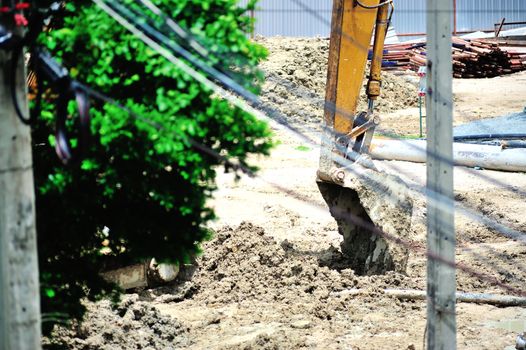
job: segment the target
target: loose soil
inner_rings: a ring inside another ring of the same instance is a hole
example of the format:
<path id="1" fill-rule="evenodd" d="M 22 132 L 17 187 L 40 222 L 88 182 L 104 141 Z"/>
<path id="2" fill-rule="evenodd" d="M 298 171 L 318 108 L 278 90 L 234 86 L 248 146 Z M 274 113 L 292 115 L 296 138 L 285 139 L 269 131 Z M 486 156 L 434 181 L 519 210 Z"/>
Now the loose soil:
<path id="1" fill-rule="evenodd" d="M 329 46 L 329 40 L 322 38 L 307 39 L 303 38 L 286 38 L 279 37 L 270 39 L 258 38 L 258 42 L 269 49 L 269 59 L 262 63 L 261 67 L 265 73 L 266 81 L 263 88 L 262 100 L 285 116 L 288 122 L 294 122 L 303 127 L 307 126 L 315 129 L 319 127 L 323 117 Z M 382 94 L 375 104 L 377 112 L 381 114 L 398 110 L 404 108 L 418 106 L 417 87 L 412 84 L 408 84 L 407 80 L 388 72 L 383 75 Z M 358 109 L 364 111 L 367 107 L 367 100 L 364 86 L 361 91 L 361 97 Z M 364 85 L 367 81 L 364 77 Z"/>
<path id="2" fill-rule="evenodd" d="M 425 333 L 426 305 L 425 301 L 401 301 L 380 293 L 385 288 L 424 290 L 426 286 L 425 229 L 425 198 L 418 191 L 425 183 L 425 165 L 393 161 L 375 162 L 382 170 L 400 176 L 412 188 L 414 200 L 411 234 L 413 244 L 406 274 L 390 272 L 381 276 L 358 276 L 349 267 L 340 249 L 341 238 L 315 183 L 320 146 L 307 144 L 278 130 L 276 137 L 281 141 L 269 158 L 254 158 L 252 162 L 261 168 L 260 177 L 236 180 L 232 174 L 218 174 L 218 192 L 212 204 L 220 218 L 210 226 L 216 233 L 211 241 L 204 243 L 204 252 L 193 265 L 184 268 L 177 282 L 172 285 L 126 295 L 121 303 L 112 307 L 108 301 L 90 304 L 85 324 L 69 330 L 59 329 L 59 338 L 72 349 L 403 349 L 421 349 Z M 480 220 L 488 219 L 526 233 L 524 212 L 525 174 L 471 169 L 456 167 L 455 172 L 455 198 L 458 206 L 464 206 L 477 216 L 456 213 L 455 219 L 458 241 L 456 256 L 458 262 L 477 271 L 483 278 L 459 270 L 457 277 L 459 291 L 503 294 L 513 293 L 498 286 L 498 282 L 524 291 L 526 246 L 508 239 Z M 289 98 L 274 81 L 272 70 L 281 71 L 277 76 L 297 84 L 304 78 L 305 88 L 323 97 L 326 39 L 303 40 L 279 38 L 260 40 L 271 49 L 270 62 L 263 67 L 272 78 L 265 88 L 267 100 L 283 109 L 290 122 L 298 126 L 310 125 L 309 136 L 319 141 L 320 104 L 301 116 L 309 103 L 302 98 Z M 525 330 L 526 309 L 518 307 L 501 308 L 493 306 L 459 303 L 457 307 L 458 349 L 513 349 L 517 333 Z M 454 81 L 457 121 L 474 119 L 523 110 L 526 92 L 520 98 L 512 93 L 500 96 L 500 106 L 490 97 L 502 93 L 499 89 L 505 85 L 512 91 L 524 91 L 525 72 L 500 78 Z M 384 130 L 402 135 L 414 134 L 418 127 L 418 115 L 397 119 L 394 113 L 386 113 Z M 282 63 L 290 56 L 309 78 Z M 295 191 L 301 198 L 283 193 L 275 184 Z M 350 295 L 344 291 L 358 288 L 364 291 L 362 295 Z M 388 97 L 383 108 L 399 108 Z M 407 88 L 407 98 L 415 88 L 409 83 L 400 83 Z M 312 47 L 311 57 L 308 50 L 297 52 L 302 47 Z M 401 106 L 415 106 L 413 98 Z M 479 108 L 487 113 L 475 114 Z M 392 77 L 398 82 L 404 78 Z"/>

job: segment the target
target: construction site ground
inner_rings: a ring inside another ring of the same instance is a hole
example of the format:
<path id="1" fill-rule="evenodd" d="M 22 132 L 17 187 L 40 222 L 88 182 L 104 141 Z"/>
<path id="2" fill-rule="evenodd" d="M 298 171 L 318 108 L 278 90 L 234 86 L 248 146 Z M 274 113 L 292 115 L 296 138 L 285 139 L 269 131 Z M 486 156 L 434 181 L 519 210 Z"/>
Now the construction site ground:
<path id="1" fill-rule="evenodd" d="M 312 111 L 306 114 L 297 98 L 289 97 L 287 108 L 304 114 L 304 119 L 291 117 L 288 121 L 303 130 L 316 144 L 309 144 L 282 130 L 276 130 L 276 138 L 280 143 L 269 157 L 252 159 L 260 168 L 258 178 L 243 177 L 237 181 L 233 175 L 220 173 L 218 177 L 218 190 L 212 203 L 219 218 L 210 226 L 216 233 L 211 241 L 204 244 L 204 252 L 193 266 L 185 266 L 176 284 L 126 295 L 118 306 L 112 307 L 108 300 L 88 305 L 89 311 L 83 326 L 70 330 L 58 330 L 59 337 L 72 349 L 411 349 L 422 349 L 425 335 L 426 301 L 403 301 L 381 294 L 384 288 L 426 290 L 425 224 L 425 199 L 419 190 L 425 183 L 426 165 L 395 161 L 376 162 L 379 167 L 402 177 L 414 191 L 414 207 L 412 233 L 413 245 L 406 274 L 392 273 L 376 276 L 358 276 L 348 267 L 340 249 L 341 236 L 320 194 L 315 181 L 318 164 L 321 116 L 322 85 L 309 79 L 325 75 L 321 56 L 317 74 L 295 72 L 300 68 L 290 68 L 274 57 L 294 58 L 296 48 L 288 39 L 262 40 L 271 50 L 270 63 L 283 70 L 280 79 L 296 76 L 293 88 L 315 90 Z M 457 212 L 455 222 L 458 244 L 456 260 L 484 275 L 482 279 L 461 271 L 457 272 L 457 290 L 465 292 L 513 294 L 497 285 L 496 281 L 523 291 L 526 278 L 526 246 L 505 237 L 495 229 L 476 221 L 481 216 L 525 233 L 524 197 L 526 174 L 455 167 L 455 198 L 457 206 L 467 208 L 471 217 Z M 454 80 L 455 106 L 455 124 L 522 111 L 526 105 L 526 72 L 489 79 Z M 514 349 L 516 335 L 526 328 L 526 308 L 459 303 L 457 307 L 458 349 Z M 380 108 L 383 122 L 380 132 L 413 137 L 419 132 L 418 108 L 416 104 L 414 84 L 405 78 L 388 76 L 393 79 L 393 97 Z M 265 90 L 270 102 L 279 108 L 281 89 L 275 79 Z M 317 47 L 308 57 L 317 59 L 314 51 L 323 53 L 327 40 L 313 39 L 296 45 Z M 405 95 L 397 96 L 397 84 L 407 84 Z M 344 291 L 358 288 L 364 292 L 355 296 Z"/>

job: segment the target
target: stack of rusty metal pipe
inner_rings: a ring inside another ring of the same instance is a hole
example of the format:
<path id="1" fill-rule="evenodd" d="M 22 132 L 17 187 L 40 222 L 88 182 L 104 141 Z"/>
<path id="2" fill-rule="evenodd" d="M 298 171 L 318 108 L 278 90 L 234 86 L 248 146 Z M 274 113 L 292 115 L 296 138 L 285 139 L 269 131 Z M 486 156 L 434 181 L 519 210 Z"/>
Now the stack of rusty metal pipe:
<path id="1" fill-rule="evenodd" d="M 477 78 L 498 76 L 524 70 L 526 70 L 526 46 L 513 45 L 513 43 L 488 39 L 467 40 L 456 37 L 452 37 L 453 76 L 457 78 Z M 426 43 L 403 43 L 397 44 L 386 45 L 384 52 L 384 70 L 411 70 L 418 71 L 419 68 L 426 65 L 427 60 Z"/>

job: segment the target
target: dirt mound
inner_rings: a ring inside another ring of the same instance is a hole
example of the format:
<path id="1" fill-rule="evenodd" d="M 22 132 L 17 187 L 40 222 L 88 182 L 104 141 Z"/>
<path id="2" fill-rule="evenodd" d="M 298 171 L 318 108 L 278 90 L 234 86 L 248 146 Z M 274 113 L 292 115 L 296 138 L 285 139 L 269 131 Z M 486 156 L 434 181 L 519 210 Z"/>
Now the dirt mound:
<path id="1" fill-rule="evenodd" d="M 258 38 L 257 41 L 268 49 L 270 54 L 268 60 L 261 63 L 261 67 L 265 73 L 266 79 L 262 94 L 263 101 L 286 116 L 288 120 L 303 124 L 318 124 L 322 121 L 323 113 L 329 46 L 329 40 L 320 38 Z M 418 102 L 417 89 L 405 80 L 388 72 L 384 72 L 382 94 L 376 104 L 376 109 L 380 114 L 394 111 L 399 109 L 416 106 Z M 367 108 L 365 89 L 362 88 L 359 110 L 363 110 Z"/>
<path id="2" fill-rule="evenodd" d="M 196 314 L 202 305 L 207 305 L 207 311 L 200 316 L 198 321 L 186 323 L 190 331 L 201 343 L 195 344 L 195 348 L 228 349 L 272 349 L 312 347 L 317 348 L 332 341 L 323 335 L 309 338 L 308 334 L 313 334 L 330 322 L 333 328 L 343 333 L 356 314 L 367 313 L 369 303 L 380 305 L 400 304 L 397 300 L 378 293 L 380 289 L 397 286 L 418 287 L 412 279 L 402 274 L 391 273 L 381 276 L 359 277 L 346 265 L 344 257 L 338 249 L 331 247 L 318 251 L 302 251 L 287 239 L 279 244 L 260 227 L 245 222 L 236 228 L 227 227 L 218 231 L 213 239 L 205 244 L 203 255 L 198 258 L 193 272 L 177 285 L 150 291 L 155 297 L 156 302 L 164 304 L 168 303 L 176 316 L 182 315 L 181 310 L 193 310 Z M 233 331 L 217 333 L 213 339 L 207 334 L 215 331 L 216 327 L 230 329 L 229 325 L 233 318 L 242 326 Z M 356 288 L 369 291 L 368 295 L 350 295 L 342 291 Z M 231 315 L 232 305 L 236 305 L 235 317 Z"/>
<path id="3" fill-rule="evenodd" d="M 307 253 L 299 250 L 290 242 L 286 240 L 279 244 L 266 234 L 262 228 L 245 222 L 235 229 L 227 227 L 218 232 L 213 240 L 207 243 L 204 248 L 205 253 L 198 261 L 198 270 L 192 278 L 196 292 L 193 298 L 204 299 L 213 303 L 228 303 L 250 299 L 270 302 L 275 301 L 295 301 L 299 298 L 316 299 L 326 299 L 331 292 L 337 292 L 345 289 L 375 286 L 375 288 L 392 285 L 392 280 L 404 278 L 403 275 L 392 273 L 382 276 L 360 277 L 355 275 L 352 269 L 345 266 L 345 258 L 334 246 L 324 251 Z"/>
<path id="4" fill-rule="evenodd" d="M 108 299 L 97 303 L 87 302 L 88 311 L 83 324 L 56 328 L 54 340 L 45 339 L 45 348 L 90 349 L 173 349 L 185 348 L 236 349 L 274 349 L 307 347 L 327 343 L 327 339 L 309 339 L 304 335 L 330 321 L 336 329 L 344 330 L 353 314 L 367 311 L 358 311 L 365 307 L 362 303 L 390 304 L 397 301 L 375 292 L 388 286 L 404 285 L 409 286 L 414 284 L 408 276 L 392 273 L 382 276 L 360 277 L 355 275 L 352 269 L 348 268 L 340 251 L 333 247 L 324 250 L 307 252 L 299 250 L 294 244 L 286 240 L 279 244 L 260 227 L 245 222 L 236 228 L 226 227 L 218 231 L 212 240 L 204 244 L 204 252 L 191 267 L 186 266 L 176 284 L 125 296 L 122 301 L 114 306 Z M 226 312 L 233 305 L 238 305 L 241 315 L 248 318 L 244 327 L 233 327 L 231 331 L 219 332 L 211 338 L 210 333 L 215 332 L 218 325 L 228 324 Z M 371 293 L 365 295 L 350 295 L 340 292 L 353 288 L 361 288 Z M 169 316 L 160 312 L 162 305 L 171 305 L 177 312 Z M 201 312 L 203 304 L 208 307 Z"/>
<path id="5" fill-rule="evenodd" d="M 109 301 L 87 304 L 89 311 L 84 324 L 70 329 L 60 328 L 55 332 L 59 339 L 55 343 L 69 349 L 242 349 L 252 350 L 314 348 L 333 349 L 356 349 L 383 348 L 386 342 L 398 349 L 414 349 L 414 341 L 421 339 L 425 323 L 425 301 L 403 302 L 381 293 L 384 288 L 425 289 L 425 258 L 412 261 L 409 276 L 393 272 L 380 276 L 356 276 L 339 250 L 331 246 L 321 245 L 316 249 L 300 249 L 296 242 L 285 240 L 279 243 L 260 227 L 244 222 L 237 228 L 225 227 L 217 232 L 212 240 L 205 244 L 203 253 L 191 267 L 187 265 L 176 284 L 125 296 L 120 304 L 112 307 Z M 405 337 L 399 330 L 411 323 L 411 336 Z M 477 339 L 480 332 L 471 331 L 462 333 L 464 337 Z M 485 290 L 490 286 L 471 284 L 470 289 Z M 356 295 L 346 291 L 359 289 L 368 293 Z M 488 345 L 493 339 L 488 336 Z M 461 273 L 460 279 L 467 280 Z"/>
<path id="6" fill-rule="evenodd" d="M 55 329 L 53 340 L 44 339 L 44 348 L 82 350 L 113 350 L 120 349 L 124 350 L 133 349 L 172 349 L 188 345 L 189 341 L 185 330 L 177 321 L 170 317 L 161 315 L 159 311 L 147 302 L 140 301 L 137 294 L 125 295 L 119 304 L 114 305 L 108 300 L 104 300 L 97 303 L 86 302 L 88 310 L 84 322 L 80 325 L 75 325 L 71 328 L 61 327 Z"/>
<path id="7" fill-rule="evenodd" d="M 327 295 L 329 291 L 355 286 L 357 281 L 352 270 L 345 271 L 343 274 L 325 267 L 321 267 L 316 257 L 296 252 L 293 245 L 285 240 L 280 246 L 270 237 L 266 236 L 263 229 L 248 223 L 243 223 L 236 229 L 226 228 L 217 233 L 215 239 L 205 246 L 205 253 L 199 261 L 199 270 L 193 281 L 200 287 L 196 297 L 214 302 L 224 302 L 241 301 L 245 299 L 256 299 L 264 301 L 272 301 L 298 298 L 298 292 L 312 294 Z"/>

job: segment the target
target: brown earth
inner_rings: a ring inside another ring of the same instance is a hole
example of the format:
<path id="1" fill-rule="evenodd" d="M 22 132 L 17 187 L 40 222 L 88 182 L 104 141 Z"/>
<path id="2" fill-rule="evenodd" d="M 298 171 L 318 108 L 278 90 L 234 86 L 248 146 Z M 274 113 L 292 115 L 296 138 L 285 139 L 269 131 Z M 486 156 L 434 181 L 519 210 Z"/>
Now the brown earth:
<path id="1" fill-rule="evenodd" d="M 526 110 L 526 70 L 518 73 L 491 78 L 473 79 L 453 79 L 454 109 L 454 126 L 477 120 L 491 118 L 519 112 Z M 382 114 L 382 123 L 378 132 L 403 136 L 418 136 L 420 131 L 419 122 L 419 107 L 408 107 Z M 423 123 L 423 132 L 425 136 L 425 117 Z"/>
<path id="2" fill-rule="evenodd" d="M 287 117 L 287 121 L 293 121 L 306 128 L 316 130 L 323 116 L 329 40 L 322 38 L 289 38 L 285 37 L 267 38 L 260 38 L 256 40 L 269 49 L 269 59 L 261 64 L 266 77 L 266 82 L 263 88 L 262 100 Z M 483 79 L 453 79 L 454 107 L 454 126 L 475 120 L 495 117 L 521 111 L 526 107 L 526 71 L 515 74 Z M 383 72 L 382 96 L 376 102 L 376 110 L 383 120 L 377 132 L 381 134 L 404 136 L 418 136 L 420 131 L 419 120 L 419 102 L 417 91 L 418 78 L 414 72 L 401 73 Z M 365 89 L 362 88 L 358 111 L 367 109 Z M 425 134 L 425 118 L 423 118 L 423 129 Z"/>
<path id="3" fill-rule="evenodd" d="M 210 227 L 216 231 L 215 237 L 204 245 L 204 253 L 193 266 L 186 266 L 176 284 L 125 296 L 121 304 L 113 308 L 105 301 L 90 305 L 86 323 L 69 331 L 60 330 L 61 337 L 71 349 L 413 349 L 421 349 L 425 333 L 426 305 L 424 301 L 401 301 L 380 293 L 385 288 L 425 290 L 425 198 L 418 192 L 425 183 L 425 165 L 391 161 L 375 162 L 381 169 L 402 177 L 413 189 L 414 203 L 412 234 L 413 244 L 406 274 L 391 273 L 381 276 L 358 276 L 348 267 L 339 247 L 341 238 L 315 183 L 319 152 L 318 145 L 308 145 L 280 130 L 275 137 L 281 141 L 270 157 L 252 159 L 261 169 L 259 177 L 236 180 L 232 174 L 218 174 L 219 189 L 212 204 L 220 218 Z M 498 286 L 496 281 L 523 292 L 526 275 L 526 245 L 505 238 L 496 228 L 483 223 L 487 219 L 525 233 L 524 201 L 526 190 L 526 174 L 510 173 L 456 167 L 455 172 L 455 197 L 458 207 L 467 208 L 468 216 L 457 210 L 455 221 L 458 240 L 457 261 L 476 270 L 481 276 L 475 276 L 459 270 L 457 277 L 458 291 L 503 294 L 513 293 Z M 517 333 L 526 330 L 526 309 L 518 307 L 499 308 L 494 306 L 459 303 L 457 307 L 458 349 L 513 349 Z M 520 96 L 512 92 L 524 90 L 524 73 L 498 78 L 455 81 L 457 121 L 493 116 L 521 110 L 526 102 L 526 91 Z M 385 129 L 404 134 L 415 134 L 418 119 L 398 119 L 387 113 Z M 318 141 L 320 137 L 316 130 L 321 112 L 319 105 L 303 117 L 291 116 L 291 122 L 312 126 L 309 136 Z M 297 45 L 288 51 L 287 45 L 297 39 L 266 40 L 262 43 L 294 57 Z M 287 104 L 290 113 L 304 109 L 307 103 L 301 98 L 285 98 L 274 104 Z M 315 39 L 301 44 L 323 50 L 327 41 Z M 323 82 L 319 78 L 307 88 L 323 93 Z M 285 67 L 281 62 L 274 63 L 272 54 L 266 67 Z M 352 295 L 344 291 L 358 288 L 364 290 L 362 295 Z M 318 72 L 306 74 L 324 76 L 321 58 Z M 291 189 L 296 195 L 283 194 L 282 188 Z M 291 81 L 295 71 L 282 76 Z M 508 93 L 500 94 L 505 85 Z"/>
<path id="4" fill-rule="evenodd" d="M 269 49 L 269 57 L 267 61 L 261 63 L 261 67 L 265 73 L 266 81 L 263 88 L 262 100 L 287 117 L 287 121 L 293 121 L 300 125 L 317 129 L 323 117 L 323 111 L 327 70 L 329 40 L 321 38 L 308 39 L 302 38 L 286 38 L 278 37 L 273 39 L 258 38 L 258 42 Z M 393 112 L 402 108 L 418 106 L 417 88 L 412 84 L 408 84 L 405 79 L 390 73 L 385 73 L 383 79 L 382 95 L 376 103 L 376 110 L 380 113 Z M 360 102 L 358 106 L 359 110 L 364 110 L 368 107 L 364 88 L 362 86 Z"/>

